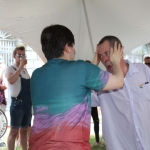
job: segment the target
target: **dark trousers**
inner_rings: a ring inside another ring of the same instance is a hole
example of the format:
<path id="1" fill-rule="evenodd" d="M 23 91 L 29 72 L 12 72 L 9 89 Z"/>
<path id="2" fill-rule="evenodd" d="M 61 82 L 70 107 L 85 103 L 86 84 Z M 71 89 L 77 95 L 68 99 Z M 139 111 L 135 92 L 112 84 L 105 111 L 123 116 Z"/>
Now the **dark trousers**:
<path id="1" fill-rule="evenodd" d="M 94 126 L 95 138 L 96 142 L 99 142 L 99 121 L 98 114 L 97 107 L 92 107 L 91 111 L 92 119 L 93 117 Z"/>

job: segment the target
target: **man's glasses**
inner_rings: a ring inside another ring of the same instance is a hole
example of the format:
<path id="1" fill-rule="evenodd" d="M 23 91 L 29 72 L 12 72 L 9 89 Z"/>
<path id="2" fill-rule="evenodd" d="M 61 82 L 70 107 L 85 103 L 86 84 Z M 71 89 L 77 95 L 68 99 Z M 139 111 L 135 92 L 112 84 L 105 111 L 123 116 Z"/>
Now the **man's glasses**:
<path id="1" fill-rule="evenodd" d="M 17 54 L 15 55 L 19 58 L 26 58 L 26 55 L 24 54 Z"/>

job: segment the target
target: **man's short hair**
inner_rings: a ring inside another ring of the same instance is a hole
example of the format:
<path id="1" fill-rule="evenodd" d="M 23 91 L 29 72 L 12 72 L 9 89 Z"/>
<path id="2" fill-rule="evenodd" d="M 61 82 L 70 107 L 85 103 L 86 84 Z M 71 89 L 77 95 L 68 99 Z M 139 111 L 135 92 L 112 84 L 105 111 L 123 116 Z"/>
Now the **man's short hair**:
<path id="1" fill-rule="evenodd" d="M 57 58 L 60 57 L 64 54 L 64 50 L 66 43 L 67 45 L 72 47 L 75 42 L 73 33 L 66 27 L 62 25 L 51 25 L 43 29 L 41 36 L 41 40 L 42 50 L 44 54 L 48 61 L 49 60 L 53 58 Z"/>
<path id="2" fill-rule="evenodd" d="M 150 56 L 147 56 L 143 59 L 145 60 L 146 59 L 150 59 Z"/>
<path id="3" fill-rule="evenodd" d="M 85 62 L 91 63 L 91 61 L 89 60 L 85 60 Z"/>
<path id="4" fill-rule="evenodd" d="M 13 56 L 15 56 L 18 50 L 25 51 L 25 47 L 23 46 L 18 46 L 20 47 L 16 47 L 13 52 Z"/>
<path id="5" fill-rule="evenodd" d="M 117 45 L 120 44 L 122 48 L 122 43 L 121 42 L 117 37 L 113 36 L 106 36 L 102 38 L 98 44 L 99 45 L 103 44 L 105 41 L 108 41 L 110 45 L 110 47 L 114 47 L 114 43 L 117 42 Z"/>

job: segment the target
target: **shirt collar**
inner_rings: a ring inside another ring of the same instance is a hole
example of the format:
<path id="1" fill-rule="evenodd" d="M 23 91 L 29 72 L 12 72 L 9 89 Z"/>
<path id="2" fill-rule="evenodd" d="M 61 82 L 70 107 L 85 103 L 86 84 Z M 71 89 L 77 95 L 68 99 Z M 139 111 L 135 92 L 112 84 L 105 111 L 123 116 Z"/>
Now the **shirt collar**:
<path id="1" fill-rule="evenodd" d="M 139 70 L 136 64 L 134 63 L 132 63 L 127 60 L 124 61 L 129 64 L 129 68 L 127 73 L 126 76 L 127 77 L 131 76 L 135 73 L 139 72 Z"/>

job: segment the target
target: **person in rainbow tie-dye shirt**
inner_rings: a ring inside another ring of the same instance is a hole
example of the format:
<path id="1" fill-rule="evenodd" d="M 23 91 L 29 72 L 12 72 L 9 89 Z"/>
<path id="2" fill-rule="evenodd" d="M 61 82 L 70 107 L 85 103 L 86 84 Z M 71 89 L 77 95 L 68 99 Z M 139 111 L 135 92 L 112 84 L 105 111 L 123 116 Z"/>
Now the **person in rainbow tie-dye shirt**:
<path id="1" fill-rule="evenodd" d="M 95 65 L 87 63 L 81 60 L 74 61 L 75 53 L 74 45 L 75 41 L 72 33 L 67 27 L 60 25 L 52 25 L 47 27 L 42 31 L 41 38 L 42 50 L 46 57 L 48 62 L 40 68 L 37 69 L 33 72 L 31 80 L 31 90 L 32 100 L 34 111 L 34 120 L 31 132 L 29 143 L 29 150 L 88 150 L 91 148 L 89 143 L 90 129 L 91 105 L 91 89 L 97 91 L 120 88 L 123 86 L 123 74 L 119 64 L 122 56 L 122 49 L 116 42 L 114 47 L 110 53 L 111 60 L 113 64 L 114 69 L 114 73 L 111 75 L 97 67 L 99 60 L 97 53 L 95 55 L 93 62 Z"/>

